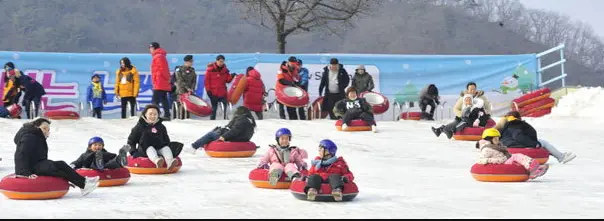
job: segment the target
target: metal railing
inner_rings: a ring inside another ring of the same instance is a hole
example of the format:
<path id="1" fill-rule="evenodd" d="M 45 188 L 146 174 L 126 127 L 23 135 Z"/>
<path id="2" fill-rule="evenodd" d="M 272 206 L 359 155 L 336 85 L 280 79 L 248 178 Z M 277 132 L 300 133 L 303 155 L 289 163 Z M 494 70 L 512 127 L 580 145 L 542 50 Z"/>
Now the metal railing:
<path id="1" fill-rule="evenodd" d="M 546 51 L 540 53 L 536 55 L 537 61 L 537 77 L 538 87 L 541 88 L 549 84 L 558 80 L 562 80 L 562 87 L 565 87 L 565 78 L 567 75 L 565 72 L 565 68 L 564 64 L 567 60 L 564 57 L 564 51 L 565 45 L 561 44 L 557 46 Z M 542 76 L 542 72 L 551 68 L 558 66 L 559 64 L 561 71 L 560 75 L 545 82 L 543 82 Z M 559 60 L 542 68 L 542 62 L 541 57 L 557 51 L 559 51 L 560 55 L 560 60 Z"/>

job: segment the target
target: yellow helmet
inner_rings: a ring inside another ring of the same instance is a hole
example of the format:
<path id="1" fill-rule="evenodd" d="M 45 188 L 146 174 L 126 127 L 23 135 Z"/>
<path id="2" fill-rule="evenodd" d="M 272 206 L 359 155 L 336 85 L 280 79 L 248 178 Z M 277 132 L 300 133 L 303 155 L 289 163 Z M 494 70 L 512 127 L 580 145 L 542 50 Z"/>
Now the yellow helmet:
<path id="1" fill-rule="evenodd" d="M 487 137 L 500 137 L 501 135 L 499 131 L 497 129 L 493 128 L 488 128 L 483 131 L 482 136 L 483 139 Z"/>

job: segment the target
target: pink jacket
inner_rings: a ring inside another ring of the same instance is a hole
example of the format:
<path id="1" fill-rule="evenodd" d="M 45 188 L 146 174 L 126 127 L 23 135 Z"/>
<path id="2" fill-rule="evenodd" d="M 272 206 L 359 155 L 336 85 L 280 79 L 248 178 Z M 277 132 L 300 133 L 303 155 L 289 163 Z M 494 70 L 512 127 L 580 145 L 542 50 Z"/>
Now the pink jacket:
<path id="1" fill-rule="evenodd" d="M 480 140 L 479 143 L 480 149 L 480 153 L 479 160 L 476 162 L 479 164 L 503 164 L 509 159 L 509 152 L 507 152 L 507 148 L 505 146 L 501 145 L 496 145 L 492 144 L 488 141 L 484 140 Z M 506 156 L 506 152 L 507 154 L 508 156 Z"/>
<path id="2" fill-rule="evenodd" d="M 289 162 L 283 162 L 282 166 L 285 166 L 285 164 L 292 163 L 296 164 L 297 167 L 306 169 L 307 167 L 307 163 L 303 160 L 308 158 L 308 156 L 307 152 L 303 149 L 296 147 L 291 147 L 290 157 L 289 158 Z M 280 161 L 278 157 L 277 153 L 275 149 L 276 147 L 271 145 L 271 146 L 266 153 L 260 160 L 258 166 L 261 167 L 265 165 L 269 165 L 275 163 L 279 163 Z"/>

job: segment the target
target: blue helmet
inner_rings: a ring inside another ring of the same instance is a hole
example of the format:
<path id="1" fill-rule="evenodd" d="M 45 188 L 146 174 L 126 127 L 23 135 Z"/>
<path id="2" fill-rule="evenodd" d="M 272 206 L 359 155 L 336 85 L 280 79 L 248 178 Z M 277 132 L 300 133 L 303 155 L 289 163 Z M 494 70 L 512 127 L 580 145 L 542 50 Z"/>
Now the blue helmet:
<path id="1" fill-rule="evenodd" d="M 100 143 L 104 145 L 104 142 L 102 138 L 100 137 L 93 137 L 91 138 L 90 138 L 88 142 L 88 146 L 90 146 L 95 143 Z"/>
<path id="2" fill-rule="evenodd" d="M 279 129 L 278 129 L 275 135 L 277 142 L 279 142 L 279 137 L 283 136 L 284 135 L 288 135 L 291 141 L 292 134 L 290 130 L 286 128 L 281 128 Z"/>
<path id="3" fill-rule="evenodd" d="M 335 156 L 337 151 L 337 145 L 332 141 L 328 139 L 323 139 L 325 140 L 321 140 L 319 146 L 322 147 L 328 151 L 330 155 Z"/>

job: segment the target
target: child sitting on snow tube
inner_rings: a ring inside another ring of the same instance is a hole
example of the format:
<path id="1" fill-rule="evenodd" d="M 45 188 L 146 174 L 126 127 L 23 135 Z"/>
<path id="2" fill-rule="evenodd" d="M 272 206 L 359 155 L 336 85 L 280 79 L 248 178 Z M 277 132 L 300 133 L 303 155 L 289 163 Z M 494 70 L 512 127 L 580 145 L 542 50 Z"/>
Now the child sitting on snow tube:
<path id="1" fill-rule="evenodd" d="M 274 145 L 271 145 L 267 152 L 259 161 L 258 168 L 264 168 L 269 169 L 269 185 L 276 186 L 284 171 L 286 173 L 290 181 L 297 177 L 301 177 L 300 170 L 305 170 L 307 167 L 307 163 L 303 160 L 308 158 L 308 155 L 306 151 L 295 146 L 290 146 L 292 134 L 290 130 L 286 128 L 282 128 L 277 131 L 275 136 L 278 146 Z"/>
<path id="2" fill-rule="evenodd" d="M 551 144 L 545 140 L 538 138 L 536 130 L 528 123 L 522 120 L 521 115 L 518 111 L 511 111 L 504 116 L 495 127 L 499 130 L 502 135 L 501 138 L 501 143 L 509 148 L 513 148 L 517 147 L 522 148 L 533 148 L 542 147 L 545 149 L 561 163 L 565 164 L 574 159 L 577 156 L 571 152 L 567 152 L 563 153 L 558 150 Z"/>
<path id="3" fill-rule="evenodd" d="M 445 133 L 448 139 L 451 139 L 454 133 L 462 130 L 467 127 L 482 127 L 486 126 L 489 116 L 485 113 L 484 106 L 484 101 L 479 98 L 472 98 L 472 94 L 466 94 L 463 98 L 462 117 L 456 117 L 454 121 L 446 125 L 442 125 L 438 128 L 431 128 L 435 135 L 439 137 L 441 133 Z"/>
<path id="4" fill-rule="evenodd" d="M 130 147 L 130 154 L 134 157 L 148 157 L 150 161 L 154 163 L 158 169 L 165 166 L 168 170 L 172 170 L 178 163 L 173 154 L 173 151 L 170 147 L 170 139 L 166 128 L 162 123 L 163 120 L 159 118 L 160 111 L 158 106 L 151 104 L 145 107 L 140 118 L 135 127 L 133 127 L 129 136 L 128 137 L 128 144 Z"/>
<path id="5" fill-rule="evenodd" d="M 482 140 L 478 141 L 476 145 L 480 148 L 480 158 L 476 164 L 512 164 L 516 163 L 521 165 L 529 171 L 529 178 L 534 179 L 543 175 L 547 172 L 549 165 L 541 165 L 535 160 L 523 154 L 510 154 L 505 146 L 500 143 L 500 139 L 501 135 L 497 129 L 493 128 L 489 128 L 484 131 L 482 135 Z"/>
<path id="6" fill-rule="evenodd" d="M 111 153 L 104 149 L 104 142 L 102 138 L 98 137 L 92 137 L 88 142 L 88 146 L 86 150 L 76 161 L 72 162 L 70 166 L 75 169 L 84 168 L 94 169 L 98 170 L 111 169 L 115 169 L 122 168 L 127 165 L 127 154 L 130 149 L 130 145 L 125 145 L 120 149 L 118 154 Z"/>
<path id="7" fill-rule="evenodd" d="M 185 152 L 189 153 L 194 154 L 196 150 L 203 147 L 211 142 L 216 140 L 232 142 L 249 142 L 254 134 L 256 125 L 256 123 L 249 109 L 243 106 L 239 106 L 233 115 L 233 119 L 224 127 L 217 127 L 212 130 L 191 144 L 191 148 L 185 148 Z"/>
<path id="8" fill-rule="evenodd" d="M 344 183 L 353 182 L 354 177 L 343 157 L 336 156 L 337 148 L 335 143 L 328 139 L 325 139 L 319 142 L 319 155 L 315 159 L 311 161 L 311 165 L 306 182 L 305 192 L 309 201 L 314 201 L 321 187 L 322 183 L 328 183 L 331 187 L 333 196 L 335 201 L 342 201 L 342 194 Z"/>
<path id="9" fill-rule="evenodd" d="M 357 90 L 353 87 L 349 87 L 346 91 L 347 99 L 345 99 L 334 108 L 340 109 L 333 112 L 345 112 L 342 118 L 342 130 L 346 130 L 351 121 L 356 119 L 360 119 L 364 121 L 369 125 L 372 125 L 372 131 L 377 133 L 376 121 L 375 123 L 374 116 L 372 106 L 363 98 L 358 98 Z"/>

